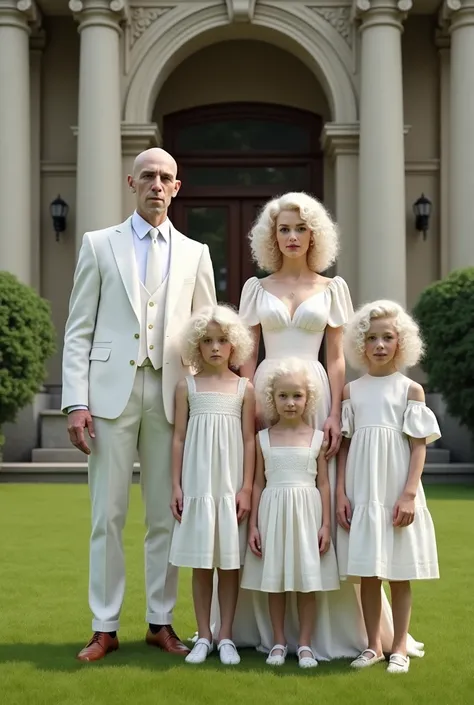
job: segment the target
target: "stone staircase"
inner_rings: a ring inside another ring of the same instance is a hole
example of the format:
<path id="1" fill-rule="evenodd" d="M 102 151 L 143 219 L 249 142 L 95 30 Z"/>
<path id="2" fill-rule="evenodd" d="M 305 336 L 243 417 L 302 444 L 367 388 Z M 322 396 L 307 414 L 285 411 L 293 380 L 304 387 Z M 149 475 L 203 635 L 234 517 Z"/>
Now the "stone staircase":
<path id="1" fill-rule="evenodd" d="M 39 446 L 32 451 L 31 463 L 4 463 L 0 467 L 0 483 L 4 482 L 83 483 L 87 482 L 87 464 L 85 456 L 78 450 L 68 445 L 67 418 L 59 409 L 59 398 L 55 395 L 51 395 L 51 404 L 57 408 L 48 408 L 40 412 L 39 425 Z M 442 447 L 442 439 L 427 449 L 427 457 L 423 480 L 424 484 L 474 484 L 474 463 L 464 463 L 452 462 L 450 450 Z M 133 482 L 139 482 L 139 462 L 134 465 Z"/>

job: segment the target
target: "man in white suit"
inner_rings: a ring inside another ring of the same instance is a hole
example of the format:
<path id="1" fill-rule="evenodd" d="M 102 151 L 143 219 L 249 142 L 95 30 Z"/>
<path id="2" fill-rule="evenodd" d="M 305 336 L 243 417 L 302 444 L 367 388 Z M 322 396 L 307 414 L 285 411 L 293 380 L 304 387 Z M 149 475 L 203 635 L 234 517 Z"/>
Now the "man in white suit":
<path id="1" fill-rule="evenodd" d="M 180 353 L 180 330 L 193 311 L 216 301 L 212 263 L 207 246 L 187 238 L 176 230 L 167 217 L 168 207 L 180 188 L 175 160 L 163 150 L 155 148 L 139 154 L 127 182 L 136 197 L 136 209 L 132 216 L 119 225 L 85 234 L 77 263 L 64 342 L 62 409 L 68 416 L 68 430 L 72 444 L 88 455 L 92 516 L 89 597 L 94 635 L 78 655 L 81 661 L 95 661 L 118 648 L 117 632 L 125 587 L 125 575 L 122 537 L 128 506 L 133 465 L 137 449 L 141 467 L 141 483 L 146 515 L 145 564 L 148 631 L 145 639 L 149 644 L 179 655 L 186 655 L 189 651 L 176 635 L 171 625 L 177 590 L 177 569 L 169 564 L 169 551 L 174 520 L 169 508 L 171 492 L 171 453 L 175 386 L 188 371 Z M 91 439 L 86 441 L 85 430 Z"/>

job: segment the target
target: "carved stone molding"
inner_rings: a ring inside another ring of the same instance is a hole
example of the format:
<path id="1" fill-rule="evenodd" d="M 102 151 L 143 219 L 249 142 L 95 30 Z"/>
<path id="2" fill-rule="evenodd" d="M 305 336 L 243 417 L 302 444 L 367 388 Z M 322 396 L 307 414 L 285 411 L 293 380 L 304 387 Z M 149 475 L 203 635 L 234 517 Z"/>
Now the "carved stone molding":
<path id="1" fill-rule="evenodd" d="M 157 7 L 153 8 L 141 7 L 135 7 L 131 9 L 130 16 L 129 47 L 132 48 L 136 41 L 157 21 L 164 15 L 174 8 L 173 6 L 168 6 L 164 7 Z"/>
<path id="2" fill-rule="evenodd" d="M 161 136 L 158 127 L 156 123 L 129 123 L 121 122 L 121 131 L 122 154 L 128 156 L 134 157 L 142 151 L 151 147 L 160 146 L 162 142 Z"/>
<path id="3" fill-rule="evenodd" d="M 6 0 L 0 4 L 0 18 L 2 13 L 6 13 L 9 19 L 9 23 L 25 28 L 31 27 L 34 32 L 41 27 L 42 17 L 40 10 L 35 0 Z"/>
<path id="4" fill-rule="evenodd" d="M 347 6 L 344 7 L 340 6 L 307 6 L 312 10 L 324 18 L 342 37 L 351 48 L 352 46 L 353 35 L 352 32 L 351 8 Z"/>
<path id="5" fill-rule="evenodd" d="M 228 10 L 229 22 L 252 22 L 255 9 L 256 0 L 226 0 L 227 10 Z"/>
<path id="6" fill-rule="evenodd" d="M 329 122 L 324 125 L 321 136 L 321 145 L 326 156 L 333 160 L 340 155 L 357 155 L 359 152 L 359 136 L 360 128 L 358 123 L 350 124 L 333 123 Z"/>

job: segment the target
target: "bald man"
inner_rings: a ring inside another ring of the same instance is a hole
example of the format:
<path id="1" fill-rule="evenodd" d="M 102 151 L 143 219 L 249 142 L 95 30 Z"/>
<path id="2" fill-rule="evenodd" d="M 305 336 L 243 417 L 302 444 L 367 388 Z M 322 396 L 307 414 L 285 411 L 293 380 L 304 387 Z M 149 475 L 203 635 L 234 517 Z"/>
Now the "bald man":
<path id="1" fill-rule="evenodd" d="M 68 414 L 68 431 L 72 444 L 88 456 L 89 482 L 92 507 L 92 530 L 90 544 L 89 604 L 93 615 L 93 636 L 77 656 L 82 662 L 99 660 L 119 647 L 117 634 L 125 586 L 125 574 L 122 535 L 127 513 L 134 460 L 138 451 L 147 532 L 145 539 L 145 567 L 148 629 L 146 643 L 184 657 L 189 651 L 178 638 L 171 625 L 177 590 L 177 569 L 169 564 L 169 553 L 174 520 L 169 507 L 171 495 L 171 451 L 176 383 L 189 371 L 180 353 L 180 330 L 193 311 L 216 302 L 213 270 L 207 246 L 187 238 L 174 228 L 167 216 L 169 205 L 180 189 L 175 160 L 162 149 L 151 149 L 139 154 L 127 182 L 136 200 L 136 211 L 123 224 L 85 234 L 77 263 L 64 341 L 62 410 Z"/>

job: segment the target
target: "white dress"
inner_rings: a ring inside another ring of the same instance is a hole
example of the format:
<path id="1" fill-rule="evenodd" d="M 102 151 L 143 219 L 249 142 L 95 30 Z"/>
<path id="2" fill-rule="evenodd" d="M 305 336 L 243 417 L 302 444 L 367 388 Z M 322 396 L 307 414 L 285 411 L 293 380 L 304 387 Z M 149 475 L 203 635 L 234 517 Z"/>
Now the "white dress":
<path id="1" fill-rule="evenodd" d="M 339 589 L 338 567 L 332 540 L 327 553 L 320 557 L 318 534 L 322 524 L 322 505 L 319 491 L 316 486 L 317 460 L 323 440 L 323 433 L 315 429 L 311 445 L 307 447 L 279 447 L 270 445 L 269 431 L 265 429 L 259 432 L 260 443 L 264 459 L 266 484 L 261 496 L 258 515 L 258 523 L 262 544 L 262 558 L 258 558 L 249 549 L 246 554 L 241 587 L 268 593 L 326 591 Z"/>
<path id="2" fill-rule="evenodd" d="M 435 533 L 421 482 L 416 493 L 414 522 L 409 527 L 393 528 L 393 509 L 405 486 L 409 471 L 410 453 L 409 437 L 425 439 L 427 444 L 440 438 L 439 426 L 433 413 L 423 402 L 407 401 L 411 380 L 399 372 L 383 377 L 364 376 L 350 384 L 350 399 L 343 402 L 342 429 L 343 435 L 351 439 L 346 468 L 346 493 L 352 508 L 352 516 L 350 533 L 338 526 L 337 542 L 340 577 L 376 577 L 396 581 L 439 578 L 439 573 Z"/>
<path id="3" fill-rule="evenodd" d="M 318 358 L 326 327 L 340 327 L 348 321 L 353 312 L 348 286 L 341 277 L 337 276 L 331 280 L 327 289 L 310 297 L 298 306 L 292 318 L 287 307 L 281 300 L 264 289 L 256 277 L 249 279 L 243 287 L 239 313 L 248 326 L 261 325 L 266 356 L 256 372 L 254 383 L 259 388 L 265 372 L 273 362 L 289 356 L 296 356 L 307 361 L 308 367 L 320 382 L 322 393 L 312 424 L 321 431 L 330 412 L 331 400 L 329 381 L 325 370 Z M 318 611 L 312 645 L 317 660 L 328 660 L 341 657 L 355 658 L 367 645 L 367 637 L 361 610 L 359 585 L 342 581 L 340 590 L 323 593 L 318 596 Z M 253 646 L 267 652 L 273 645 L 273 636 L 266 595 L 258 591 L 240 590 L 233 632 L 234 641 L 240 646 Z M 286 633 L 289 650 L 296 650 L 298 642 L 298 615 L 295 595 L 289 595 L 287 601 Z M 389 603 L 383 591 L 383 609 L 381 626 L 383 647 L 389 652 L 393 639 L 393 621 Z M 332 517 L 331 522 L 332 536 L 337 555 L 335 508 L 335 459 L 328 463 L 329 480 L 331 487 Z M 212 615 L 216 634 L 219 627 L 219 614 L 216 594 L 214 594 Z M 424 646 L 408 637 L 408 651 L 411 656 Z"/>
<path id="4" fill-rule="evenodd" d="M 186 379 L 188 387 L 189 417 L 184 450 L 182 476 L 183 504 L 182 521 L 175 524 L 170 554 L 170 563 L 175 566 L 207 569 L 218 568 L 229 570 L 240 569 L 245 554 L 247 525 L 244 521 L 239 527 L 237 520 L 236 495 L 240 490 L 243 482 L 243 445 L 241 415 L 247 379 L 240 378 L 235 394 L 210 391 L 197 392 L 195 378 L 189 375 Z"/>

